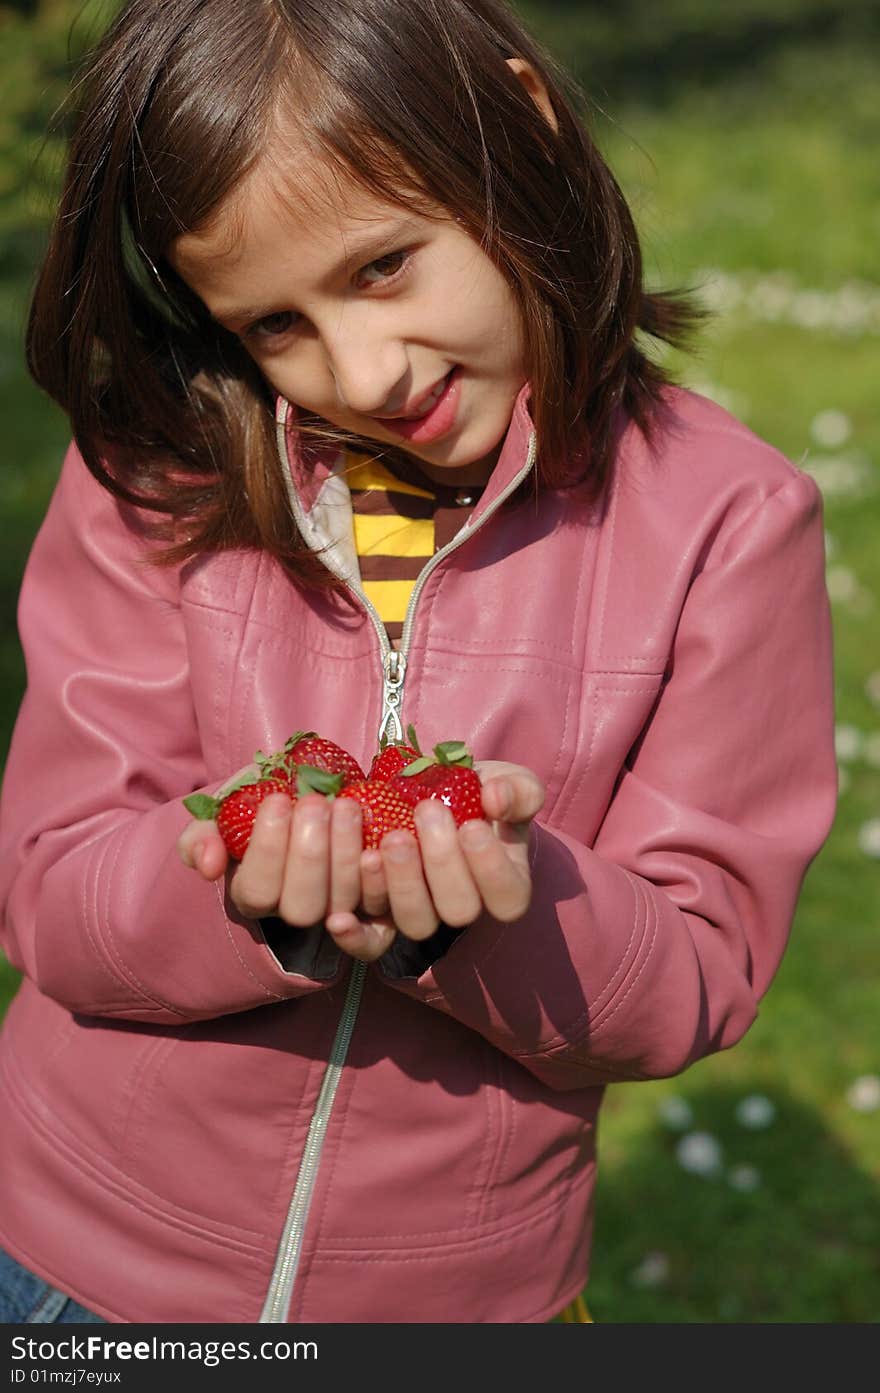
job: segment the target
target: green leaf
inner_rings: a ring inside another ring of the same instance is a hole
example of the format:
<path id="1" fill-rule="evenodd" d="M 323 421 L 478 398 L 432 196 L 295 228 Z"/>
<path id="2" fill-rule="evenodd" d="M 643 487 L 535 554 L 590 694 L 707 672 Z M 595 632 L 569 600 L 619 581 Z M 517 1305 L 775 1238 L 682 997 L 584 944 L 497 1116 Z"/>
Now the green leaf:
<path id="1" fill-rule="evenodd" d="M 407 737 L 410 746 L 420 755 L 422 754 L 414 726 L 415 725 L 409 724 L 406 729 Z"/>
<path id="2" fill-rule="evenodd" d="M 473 759 L 464 742 L 451 740 L 443 742 L 435 746 L 434 750 L 437 760 L 440 764 L 469 768 L 473 766 Z"/>
<path id="3" fill-rule="evenodd" d="M 298 796 L 303 796 L 310 792 L 317 792 L 333 798 L 343 786 L 344 774 L 333 774 L 309 765 L 296 765 L 297 774 L 296 787 Z"/>
<path id="4" fill-rule="evenodd" d="M 399 771 L 401 775 L 408 777 L 419 774 L 437 762 L 429 756 L 421 756 L 407 765 Z"/>
<path id="5" fill-rule="evenodd" d="M 214 820 L 219 805 L 218 800 L 208 795 L 199 793 L 191 795 L 181 801 L 194 818 L 198 820 Z"/>

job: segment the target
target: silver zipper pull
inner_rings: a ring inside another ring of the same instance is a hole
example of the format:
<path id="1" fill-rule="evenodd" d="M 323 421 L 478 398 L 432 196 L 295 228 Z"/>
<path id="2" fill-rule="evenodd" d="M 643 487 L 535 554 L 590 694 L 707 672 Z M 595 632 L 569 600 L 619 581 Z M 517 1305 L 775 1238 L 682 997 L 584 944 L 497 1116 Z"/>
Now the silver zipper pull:
<path id="1" fill-rule="evenodd" d="M 400 714 L 406 665 L 406 659 L 400 651 L 391 649 L 385 657 L 383 665 L 384 671 L 383 711 L 378 733 L 378 742 L 382 742 L 383 737 L 390 743 L 403 742 L 404 734 Z"/>

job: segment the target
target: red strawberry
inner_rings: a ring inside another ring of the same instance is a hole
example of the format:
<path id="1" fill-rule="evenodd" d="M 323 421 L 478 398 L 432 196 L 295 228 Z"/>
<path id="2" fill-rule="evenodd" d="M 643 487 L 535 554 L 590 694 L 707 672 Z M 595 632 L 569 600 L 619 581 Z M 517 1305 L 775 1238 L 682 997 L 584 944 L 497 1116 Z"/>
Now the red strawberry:
<path id="1" fill-rule="evenodd" d="M 350 783 L 341 788 L 337 797 L 352 799 L 360 804 L 362 809 L 362 845 L 364 849 L 376 849 L 387 832 L 402 828 L 416 834 L 412 808 L 386 781 L 364 780 L 356 783 Z"/>
<path id="2" fill-rule="evenodd" d="M 258 808 L 265 798 L 274 793 L 284 793 L 295 803 L 296 794 L 287 778 L 281 777 L 249 778 L 220 797 L 214 799 L 207 795 L 194 795 L 183 800 L 185 807 L 198 819 L 215 819 L 220 834 L 230 856 L 237 860 L 242 859 L 249 842 Z"/>
<path id="3" fill-rule="evenodd" d="M 183 800 L 185 808 L 197 819 L 214 819 L 229 855 L 241 861 L 248 846 L 259 806 L 271 793 L 285 793 L 294 804 L 298 797 L 312 791 L 333 795 L 338 792 L 341 782 L 341 775 L 328 775 L 325 771 L 300 765 L 297 769 L 296 787 L 285 774 L 261 775 L 246 775 L 217 798 L 202 794 L 193 795 Z"/>
<path id="4" fill-rule="evenodd" d="M 414 728 L 411 724 L 407 729 L 407 734 L 410 744 L 400 743 L 391 743 L 383 736 L 379 752 L 373 758 L 368 776 L 368 780 L 388 781 L 410 763 L 418 758 L 421 754 Z"/>
<path id="5" fill-rule="evenodd" d="M 296 731 L 286 742 L 282 750 L 267 756 L 258 751 L 255 759 L 263 773 L 275 774 L 282 769 L 292 776 L 296 765 L 306 765 L 334 774 L 342 774 L 346 783 L 365 780 L 366 776 L 354 757 L 333 741 L 324 738 L 311 731 Z"/>
<path id="6" fill-rule="evenodd" d="M 481 783 L 472 766 L 473 760 L 462 741 L 446 741 L 434 747 L 434 759 L 423 756 L 391 779 L 390 783 L 412 807 L 424 799 L 438 799 L 449 807 L 457 826 L 474 819 L 486 820 L 482 805 Z"/>

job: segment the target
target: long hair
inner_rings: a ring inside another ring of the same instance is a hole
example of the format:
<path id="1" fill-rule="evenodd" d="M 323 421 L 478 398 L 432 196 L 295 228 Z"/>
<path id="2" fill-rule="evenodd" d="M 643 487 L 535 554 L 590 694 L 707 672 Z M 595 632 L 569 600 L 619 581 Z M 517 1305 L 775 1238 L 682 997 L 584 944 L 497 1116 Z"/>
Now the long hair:
<path id="1" fill-rule="evenodd" d="M 165 518 L 163 560 L 174 561 L 229 546 L 259 546 L 274 554 L 303 583 L 327 581 L 294 531 L 275 454 L 270 390 L 237 338 L 218 325 L 170 266 L 169 251 L 178 236 L 204 228 L 266 150 L 283 112 L 292 114 L 314 148 L 375 195 L 396 203 L 427 201 L 455 217 L 492 259 L 511 286 L 521 313 L 538 450 L 538 487 L 578 483 L 600 497 L 612 466 L 615 432 L 623 412 L 650 436 L 667 378 L 638 342 L 638 331 L 672 343 L 683 342 L 699 316 L 684 295 L 645 292 L 638 237 L 625 198 L 579 116 L 576 89 L 499 0 L 129 0 L 88 60 L 81 82 L 64 186 L 31 309 L 27 351 L 31 375 L 68 412 L 79 449 L 96 478 L 118 495 Z M 558 124 L 555 131 L 512 72 L 510 57 L 526 59 L 545 82 Z"/>

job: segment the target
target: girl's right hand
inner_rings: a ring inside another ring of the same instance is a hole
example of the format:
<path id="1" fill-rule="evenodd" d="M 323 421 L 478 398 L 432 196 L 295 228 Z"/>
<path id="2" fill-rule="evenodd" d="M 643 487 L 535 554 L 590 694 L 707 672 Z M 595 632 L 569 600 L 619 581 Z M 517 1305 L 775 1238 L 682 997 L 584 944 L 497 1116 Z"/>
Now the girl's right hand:
<path id="1" fill-rule="evenodd" d="M 191 821 L 178 840 L 177 849 L 184 863 L 212 882 L 227 873 L 229 898 L 243 916 L 255 919 L 277 915 L 294 926 L 311 927 L 334 913 L 363 914 L 376 957 L 389 947 L 396 933 L 391 923 L 380 921 L 387 915 L 388 901 L 382 874 L 377 872 L 375 854 L 361 852 L 361 807 L 351 799 L 330 800 L 317 793 L 300 798 L 293 805 L 282 795 L 270 795 L 259 807 L 248 847 L 240 864 L 231 860 L 214 821 Z"/>

